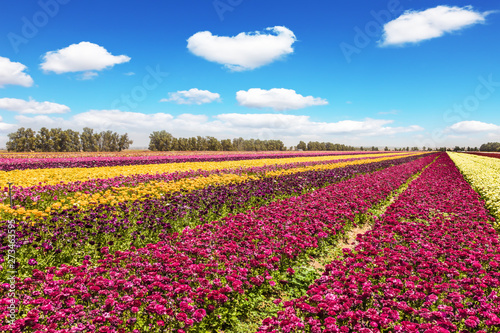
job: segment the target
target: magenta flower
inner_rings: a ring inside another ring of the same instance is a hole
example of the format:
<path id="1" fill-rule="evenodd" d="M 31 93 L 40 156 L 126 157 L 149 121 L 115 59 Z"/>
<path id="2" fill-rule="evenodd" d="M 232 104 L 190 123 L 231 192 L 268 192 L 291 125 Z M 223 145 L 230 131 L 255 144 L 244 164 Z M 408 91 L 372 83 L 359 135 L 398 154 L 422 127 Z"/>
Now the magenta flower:
<path id="1" fill-rule="evenodd" d="M 176 318 L 178 321 L 185 322 L 187 319 L 187 315 L 185 313 L 181 312 L 182 313 L 178 313 L 176 316 Z"/>

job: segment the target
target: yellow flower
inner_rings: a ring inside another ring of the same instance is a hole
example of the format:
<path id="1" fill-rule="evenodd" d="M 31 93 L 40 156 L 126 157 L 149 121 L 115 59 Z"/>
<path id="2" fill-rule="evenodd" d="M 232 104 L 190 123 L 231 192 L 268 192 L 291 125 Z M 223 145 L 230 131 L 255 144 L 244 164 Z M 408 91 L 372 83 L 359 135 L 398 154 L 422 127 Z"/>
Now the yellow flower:
<path id="1" fill-rule="evenodd" d="M 182 172 L 197 170 L 238 169 L 250 167 L 257 167 L 267 165 L 279 165 L 300 162 L 325 161 L 348 159 L 359 157 L 359 155 L 339 155 L 335 156 L 318 156 L 287 158 L 273 159 L 260 159 L 233 161 L 211 162 L 194 162 L 142 165 L 117 166 L 109 167 L 83 168 L 66 168 L 36 169 L 5 171 L 0 171 L 0 187 L 6 186 L 9 181 L 19 186 L 28 187 L 36 185 L 40 183 L 50 185 L 94 179 L 104 179 L 122 176 L 127 176 L 139 174 L 148 174 Z M 380 157 L 394 154 L 394 151 L 389 153 L 365 154 L 361 157 L 372 157 L 376 156 Z"/>
<path id="2" fill-rule="evenodd" d="M 324 164 L 302 167 L 298 167 L 291 169 L 270 171 L 260 175 L 255 175 L 243 174 L 239 175 L 231 173 L 219 174 L 210 175 L 206 177 L 202 176 L 191 178 L 186 178 L 175 181 L 166 182 L 156 181 L 141 183 L 136 186 L 130 187 L 113 187 L 102 192 L 86 194 L 87 193 L 77 192 L 65 198 L 61 197 L 61 199 L 45 209 L 44 215 L 34 214 L 33 218 L 40 218 L 53 210 L 66 209 L 71 206 L 75 205 L 81 209 L 85 209 L 92 205 L 101 204 L 117 205 L 119 203 L 128 201 L 145 200 L 147 195 L 150 198 L 161 198 L 169 193 L 183 190 L 188 192 L 206 187 L 212 185 L 216 186 L 241 183 L 262 178 L 294 174 L 310 171 L 327 170 L 343 167 L 350 165 L 357 165 L 378 162 L 390 159 L 394 159 L 394 157 L 387 157 L 386 154 L 378 154 L 376 159 L 365 159 Z M 11 213 L 6 208 L 2 209 L 0 205 L 0 213 Z M 401 154 L 396 158 L 405 158 L 408 154 Z M 29 213 L 19 210 L 16 212 L 24 215 Z M 71 205 L 61 205 L 67 201 L 71 202 Z"/>
<path id="3" fill-rule="evenodd" d="M 500 159 L 461 153 L 448 152 L 450 157 L 464 176 L 464 177 L 471 185 L 482 197 L 485 201 L 485 204 L 497 221 L 500 221 Z"/>

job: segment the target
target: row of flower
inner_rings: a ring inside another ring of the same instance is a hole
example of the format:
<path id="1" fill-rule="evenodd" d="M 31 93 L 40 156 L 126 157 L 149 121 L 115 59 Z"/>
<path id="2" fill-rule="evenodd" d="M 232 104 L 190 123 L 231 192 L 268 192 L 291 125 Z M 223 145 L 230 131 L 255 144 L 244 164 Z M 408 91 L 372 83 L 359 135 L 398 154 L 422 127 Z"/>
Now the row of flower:
<path id="1" fill-rule="evenodd" d="M 33 169 L 6 171 L 0 171 L 0 187 L 5 188 L 8 182 L 25 187 L 40 185 L 51 185 L 63 183 L 67 183 L 97 179 L 103 179 L 141 174 L 169 173 L 198 170 L 204 170 L 206 171 L 224 169 L 236 169 L 250 167 L 255 167 L 274 164 L 283 164 L 299 162 L 318 161 L 342 159 L 348 159 L 357 155 L 345 155 L 343 156 L 313 156 L 286 158 L 274 158 L 252 159 L 222 161 L 186 162 L 159 164 L 148 164 L 117 166 L 86 168 L 55 168 Z M 362 156 L 375 156 L 375 154 L 368 154 Z M 388 155 L 395 153 L 385 153 L 381 156 Z"/>
<path id="2" fill-rule="evenodd" d="M 402 158 L 409 156 L 404 154 L 375 156 L 369 155 L 365 157 L 328 160 L 321 159 L 314 161 L 267 165 L 234 169 L 199 170 L 158 174 L 147 174 L 117 177 L 109 179 L 90 180 L 86 182 L 66 183 L 54 185 L 41 185 L 30 187 L 14 187 L 12 197 L 15 206 L 11 208 L 7 192 L 0 196 L 0 202 L 3 197 L 3 204 L 0 204 L 0 213 L 7 217 L 27 217 L 42 218 L 52 212 L 75 206 L 82 209 L 87 209 L 90 205 L 107 204 L 115 205 L 121 202 L 139 200 L 143 200 L 148 197 L 159 198 L 167 194 L 183 190 L 190 191 L 212 185 L 222 185 L 240 183 L 261 178 L 273 177 L 291 173 L 300 173 L 310 171 L 332 169 L 349 165 L 371 163 L 389 159 Z"/>
<path id="3" fill-rule="evenodd" d="M 210 162 L 237 161 L 251 159 L 272 159 L 315 156 L 335 156 L 363 154 L 367 154 L 369 152 L 292 152 L 286 153 L 282 152 L 278 153 L 262 152 L 257 154 L 239 153 L 224 154 L 178 155 L 149 155 L 127 156 L 103 156 L 46 158 L 40 157 L 25 159 L 5 157 L 0 157 L 0 171 L 6 171 L 32 169 L 61 168 L 87 168 L 134 165 L 155 164 L 180 163 L 195 162 Z"/>
<path id="4" fill-rule="evenodd" d="M 492 215 L 496 217 L 497 223 L 495 223 L 496 228 L 500 228 L 499 220 L 500 222 L 500 159 L 482 156 L 478 156 L 460 153 L 449 153 L 452 159 L 467 180 L 472 186 L 485 200 L 486 206 L 490 211 Z"/>
<path id="5" fill-rule="evenodd" d="M 447 154 L 442 154 L 438 161 L 425 170 L 399 197 L 376 223 L 373 230 L 357 237 L 359 243 L 353 251 L 345 249 L 342 258 L 327 265 L 325 273 L 309 289 L 306 296 L 283 303 L 284 309 L 275 317 L 264 320 L 259 332 L 467 332 L 498 332 L 500 328 L 500 247 L 499 236 L 491 226 L 493 219 L 488 213 L 480 197 L 463 178 Z"/>
<path id="6" fill-rule="evenodd" d="M 295 154 L 300 153 L 304 154 L 311 153 L 323 153 L 346 154 L 359 153 L 355 151 L 328 151 L 318 152 L 282 151 L 229 151 L 160 151 L 138 150 L 125 150 L 127 151 L 115 152 L 22 152 L 0 152 L 0 159 L 47 159 L 70 158 L 78 158 L 87 157 L 91 158 L 102 157 L 130 157 L 153 156 L 165 156 L 202 155 L 232 155 L 236 154 L 247 155 L 250 159 L 252 155 L 272 154 Z M 362 154 L 367 152 L 358 152 Z"/>
<path id="7" fill-rule="evenodd" d="M 168 233 L 181 231 L 187 226 L 193 226 L 218 219 L 230 213 L 244 212 L 252 207 L 258 207 L 269 203 L 274 200 L 300 195 L 329 185 L 362 173 L 368 173 L 395 165 L 399 165 L 416 160 L 418 156 L 361 164 L 354 164 L 340 168 L 303 172 L 299 175 L 289 174 L 222 186 L 211 186 L 190 192 L 177 192 L 158 199 L 147 199 L 121 203 L 115 206 L 101 204 L 82 211 L 76 207 L 52 213 L 51 218 L 45 218 L 40 224 L 29 221 L 20 221 L 17 229 L 15 250 L 19 265 L 19 272 L 24 275 L 30 275 L 33 268 L 64 264 L 80 264 L 87 255 L 95 259 L 101 259 L 102 255 L 99 250 L 104 246 L 108 246 L 111 252 L 128 249 L 130 246 L 141 247 L 148 243 L 161 241 Z M 9 250 L 8 226 L 5 222 L 0 227 L 0 264 Z M 30 259 L 39 265 L 27 265 Z M 4 275 L 6 271 L 0 271 L 0 276 Z"/>
<path id="8" fill-rule="evenodd" d="M 6 325 L 10 299 L 5 296 L 7 286 L 3 286 L 0 310 L 2 314 L 3 331 L 15 332 L 46 331 L 50 332 L 91 331 L 107 332 L 172 331 L 183 332 L 187 330 L 213 331 L 227 319 L 227 308 L 237 306 L 248 291 L 273 289 L 277 284 L 284 285 L 295 272 L 291 269 L 293 262 L 328 242 L 333 242 L 343 235 L 344 230 L 371 207 L 384 200 L 410 177 L 432 161 L 435 157 L 427 156 L 410 162 L 346 180 L 311 193 L 274 202 L 243 214 L 230 215 L 220 220 L 185 229 L 180 233 L 167 234 L 161 242 L 138 249 L 134 247 L 110 254 L 108 246 L 100 249 L 104 259 L 87 258 L 82 265 L 53 267 L 34 271 L 32 276 L 16 282 L 19 298 L 15 300 L 19 313 L 14 325 Z"/>
<path id="9" fill-rule="evenodd" d="M 496 153 L 478 152 L 468 152 L 467 154 L 475 155 L 480 156 L 496 158 L 500 158 L 500 153 Z"/>

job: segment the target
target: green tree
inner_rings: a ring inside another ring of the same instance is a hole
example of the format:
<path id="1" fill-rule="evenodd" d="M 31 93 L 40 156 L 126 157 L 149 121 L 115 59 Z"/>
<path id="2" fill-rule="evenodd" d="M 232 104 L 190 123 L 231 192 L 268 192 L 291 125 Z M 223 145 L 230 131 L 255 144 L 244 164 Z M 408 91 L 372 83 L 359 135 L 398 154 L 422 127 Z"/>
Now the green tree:
<path id="1" fill-rule="evenodd" d="M 8 134 L 9 139 L 6 145 L 8 151 L 17 152 L 26 152 L 35 151 L 37 147 L 37 139 L 34 131 L 30 128 L 26 129 L 24 127 L 20 127 L 16 132 Z"/>
<path id="2" fill-rule="evenodd" d="M 189 139 L 187 138 L 179 138 L 177 141 L 177 150 L 180 151 L 188 151 L 190 150 Z"/>
<path id="3" fill-rule="evenodd" d="M 209 136 L 206 138 L 207 142 L 207 150 L 212 151 L 221 151 L 222 149 L 222 145 L 220 141 L 216 138 L 211 136 Z"/>
<path id="4" fill-rule="evenodd" d="M 233 150 L 233 148 L 232 141 L 229 139 L 223 139 L 225 140 L 221 140 L 222 150 L 225 151 L 229 151 Z"/>
<path id="5" fill-rule="evenodd" d="M 80 136 L 81 143 L 83 152 L 94 152 L 98 151 L 99 146 L 98 148 L 97 138 L 94 134 L 94 130 L 88 127 L 85 127 L 82 132 Z"/>
<path id="6" fill-rule="evenodd" d="M 167 151 L 172 150 L 173 136 L 169 133 L 164 130 L 160 131 L 156 131 L 149 135 L 150 141 L 149 146 L 149 150 L 156 151 Z"/>
<path id="7" fill-rule="evenodd" d="M 68 129 L 62 134 L 65 136 L 65 140 L 64 144 L 65 144 L 62 151 L 67 152 L 77 152 L 81 150 L 81 147 L 80 136 L 79 132 L 71 130 L 72 129 Z"/>
<path id="8" fill-rule="evenodd" d="M 63 130 L 60 128 L 51 128 L 50 131 L 50 137 L 52 138 L 53 144 L 53 151 L 57 152 L 61 152 L 65 145 L 66 135 L 63 134 Z"/>
<path id="9" fill-rule="evenodd" d="M 50 152 L 54 151 L 54 143 L 51 135 L 50 130 L 45 127 L 42 127 L 38 132 L 36 136 L 36 151 L 41 152 Z"/>
<path id="10" fill-rule="evenodd" d="M 303 150 L 303 151 L 307 150 L 307 146 L 305 142 L 304 141 L 300 141 L 298 145 L 297 144 L 297 149 L 299 150 Z"/>
<path id="11" fill-rule="evenodd" d="M 129 148 L 132 143 L 133 145 L 133 140 L 132 140 L 129 138 L 127 133 L 126 133 L 122 135 L 121 135 L 119 139 L 118 150 L 120 151 L 125 150 Z"/>
<path id="12" fill-rule="evenodd" d="M 499 152 L 500 150 L 500 142 L 489 142 L 485 144 L 482 144 L 479 149 L 480 151 L 491 152 Z"/>
<path id="13" fill-rule="evenodd" d="M 206 138 L 201 136 L 197 136 L 196 139 L 196 150 L 199 151 L 207 151 L 208 149 L 208 143 Z"/>
<path id="14" fill-rule="evenodd" d="M 196 137 L 192 137 L 188 139 L 189 143 L 189 150 L 191 151 L 195 151 L 196 149 L 197 140 Z"/>

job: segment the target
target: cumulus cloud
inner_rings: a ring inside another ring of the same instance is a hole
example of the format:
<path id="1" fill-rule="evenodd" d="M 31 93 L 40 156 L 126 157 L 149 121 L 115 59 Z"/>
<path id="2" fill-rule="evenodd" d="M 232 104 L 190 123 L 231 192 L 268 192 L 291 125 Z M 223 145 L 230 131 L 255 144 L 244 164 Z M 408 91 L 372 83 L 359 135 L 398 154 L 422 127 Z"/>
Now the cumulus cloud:
<path id="1" fill-rule="evenodd" d="M 491 123 L 487 123 L 479 121 L 463 121 L 454 124 L 447 128 L 447 132 L 461 133 L 463 134 L 470 133 L 489 132 L 500 131 L 500 126 Z"/>
<path id="2" fill-rule="evenodd" d="M 76 125 L 82 127 L 88 127 L 104 129 L 110 128 L 131 129 L 144 129 L 164 126 L 175 118 L 171 115 L 165 113 L 147 114 L 136 112 L 125 112 L 118 110 L 90 110 L 90 111 L 78 114 L 73 117 L 71 121 Z"/>
<path id="3" fill-rule="evenodd" d="M 487 15 L 492 12 L 479 12 L 474 10 L 472 6 L 459 7 L 441 6 L 421 11 L 409 10 L 394 20 L 389 22 L 384 25 L 384 31 L 382 39 L 378 44 L 382 46 L 397 45 L 403 45 L 409 43 L 417 43 L 424 40 L 440 37 L 447 33 L 455 32 L 470 26 L 480 23 L 484 23 Z"/>
<path id="4" fill-rule="evenodd" d="M 269 114 L 242 114 L 233 113 L 217 115 L 216 118 L 222 121 L 228 128 L 254 128 L 258 129 L 265 128 L 275 130 L 277 134 L 288 135 L 325 135 L 344 134 L 375 135 L 379 134 L 390 135 L 401 133 L 419 131 L 424 129 L 415 125 L 407 127 L 396 127 L 386 126 L 394 122 L 391 120 L 384 120 L 368 118 L 362 121 L 347 120 L 336 122 L 317 122 L 311 121 L 309 116 L 301 115 Z"/>
<path id="5" fill-rule="evenodd" d="M 26 74 L 25 71 L 27 67 L 21 63 L 15 62 L 10 61 L 10 59 L 0 56 L 0 88 L 2 88 L 6 85 L 18 85 L 26 87 L 31 87 L 33 84 L 33 80 L 30 75 Z"/>
<path id="6" fill-rule="evenodd" d="M 288 54 L 293 53 L 292 45 L 296 40 L 294 33 L 286 27 L 280 26 L 274 26 L 266 29 L 264 33 L 260 32 L 248 33 L 243 32 L 235 36 L 217 36 L 208 31 L 198 32 L 189 38 L 187 47 L 190 52 L 209 61 L 218 63 L 233 71 L 240 71 L 251 70 L 268 64 L 279 59 Z"/>
<path id="7" fill-rule="evenodd" d="M 311 106 L 320 105 L 327 105 L 328 103 L 326 99 L 310 96 L 304 96 L 295 92 L 296 90 L 280 88 L 274 88 L 269 90 L 265 90 L 258 88 L 252 88 L 247 91 L 241 90 L 236 93 L 236 98 L 239 104 L 239 105 L 252 108 L 271 108 L 277 111 L 295 110 Z"/>
<path id="8" fill-rule="evenodd" d="M 94 72 L 109 68 L 115 65 L 128 62 L 131 58 L 125 55 L 114 56 L 103 47 L 93 43 L 87 42 L 81 42 L 78 44 L 73 44 L 60 50 L 47 52 L 43 57 L 43 61 L 40 67 L 46 72 L 53 72 L 59 74 L 71 72 L 88 72 L 83 74 L 83 79 L 95 77 L 98 74 Z"/>
<path id="9" fill-rule="evenodd" d="M 21 114 L 59 114 L 68 112 L 71 110 L 68 106 L 47 101 L 39 102 L 30 98 L 28 101 L 22 99 L 10 98 L 0 98 L 0 109 L 4 110 L 17 112 Z"/>
<path id="10" fill-rule="evenodd" d="M 17 125 L 37 129 L 41 127 L 59 127 L 80 130 L 84 127 L 90 127 L 100 131 L 109 129 L 120 132 L 127 132 L 138 146 L 146 146 L 149 141 L 148 136 L 152 131 L 165 130 L 176 136 L 186 137 L 200 135 L 212 135 L 219 138 L 238 137 L 269 139 L 280 139 L 295 145 L 298 138 L 325 141 L 332 140 L 336 137 L 343 136 L 351 141 L 360 137 L 391 136 L 403 133 L 418 132 L 424 130 L 416 125 L 404 127 L 391 126 L 393 120 L 370 119 L 358 120 L 347 120 L 336 122 L 316 122 L 311 120 L 309 116 L 270 113 L 266 114 L 243 114 L 233 113 L 221 114 L 210 117 L 205 115 L 183 114 L 176 116 L 165 113 L 146 114 L 135 112 L 128 112 L 117 110 L 91 110 L 73 116 L 68 119 L 53 116 L 41 115 L 29 117 L 24 115 L 16 115 Z"/>
<path id="11" fill-rule="evenodd" d="M 169 94 L 169 98 L 165 98 L 160 100 L 160 102 L 173 102 L 179 104 L 195 104 L 199 105 L 213 102 L 220 101 L 220 95 L 217 93 L 213 93 L 207 90 L 200 90 L 196 88 L 191 88 L 193 89 L 187 90 L 174 92 Z"/>
<path id="12" fill-rule="evenodd" d="M 5 132 L 13 130 L 16 126 L 17 125 L 6 123 L 4 122 L 2 117 L 0 115 L 0 132 Z"/>

